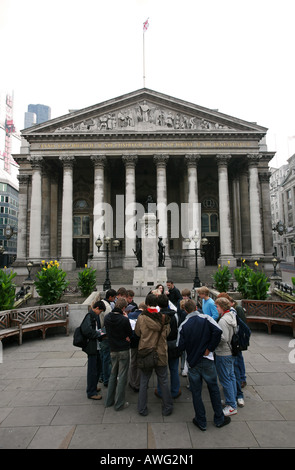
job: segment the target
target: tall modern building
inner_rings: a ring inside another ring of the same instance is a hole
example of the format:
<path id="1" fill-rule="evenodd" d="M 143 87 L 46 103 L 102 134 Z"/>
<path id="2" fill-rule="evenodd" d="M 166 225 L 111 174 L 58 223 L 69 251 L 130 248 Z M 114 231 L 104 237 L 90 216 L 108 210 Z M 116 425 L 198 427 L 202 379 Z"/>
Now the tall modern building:
<path id="1" fill-rule="evenodd" d="M 47 121 L 51 119 L 51 108 L 48 106 L 40 104 L 29 104 L 28 106 L 28 110 L 25 114 L 25 118 L 24 127 L 26 128 L 31 127 L 36 124 L 40 124 Z"/>

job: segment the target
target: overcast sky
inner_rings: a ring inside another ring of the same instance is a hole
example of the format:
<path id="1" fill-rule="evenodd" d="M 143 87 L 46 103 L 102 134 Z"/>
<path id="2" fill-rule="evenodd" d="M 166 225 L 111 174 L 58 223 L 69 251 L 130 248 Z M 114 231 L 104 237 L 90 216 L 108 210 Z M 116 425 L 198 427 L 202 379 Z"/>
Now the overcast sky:
<path id="1" fill-rule="evenodd" d="M 84 108 L 138 89 L 143 88 L 143 22 L 149 17 L 149 27 L 145 35 L 146 87 L 238 118 L 257 123 L 269 129 L 267 138 L 268 150 L 277 151 L 277 155 L 271 162 L 271 166 L 279 167 L 295 152 L 294 31 L 295 0 L 180 0 L 0 0 L 0 28 L 1 62 L 0 91 L 14 92 L 14 120 L 19 131 L 24 128 L 24 114 L 29 104 L 44 104 L 51 107 L 53 118 L 66 114 L 68 110 Z"/>

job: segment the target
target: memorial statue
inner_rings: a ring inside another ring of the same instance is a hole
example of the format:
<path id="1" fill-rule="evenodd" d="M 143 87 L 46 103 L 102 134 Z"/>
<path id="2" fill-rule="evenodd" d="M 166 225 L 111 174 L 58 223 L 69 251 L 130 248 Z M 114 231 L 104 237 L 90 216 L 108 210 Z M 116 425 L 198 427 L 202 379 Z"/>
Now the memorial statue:
<path id="1" fill-rule="evenodd" d="M 164 267 L 165 259 L 165 246 L 162 241 L 162 237 L 159 237 L 158 247 L 159 261 L 159 267 Z"/>
<path id="2" fill-rule="evenodd" d="M 136 237 L 136 250 L 133 250 L 134 253 L 137 259 L 138 265 L 137 263 L 136 267 L 142 267 L 142 253 L 141 240 L 137 235 Z"/>
<path id="3" fill-rule="evenodd" d="M 154 204 L 153 201 L 153 199 L 151 195 L 148 195 L 147 199 L 145 203 L 145 212 L 147 213 L 152 212 L 150 207 L 149 206 L 150 204 Z"/>

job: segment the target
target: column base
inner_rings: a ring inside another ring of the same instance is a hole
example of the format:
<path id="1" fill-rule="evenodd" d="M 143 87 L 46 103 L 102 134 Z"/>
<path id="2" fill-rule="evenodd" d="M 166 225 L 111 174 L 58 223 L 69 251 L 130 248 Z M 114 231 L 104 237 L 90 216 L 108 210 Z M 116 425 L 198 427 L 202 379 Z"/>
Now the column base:
<path id="1" fill-rule="evenodd" d="M 218 265 L 219 265 L 223 266 L 228 265 L 229 268 L 233 268 L 237 267 L 237 262 L 236 258 L 231 255 L 221 255 L 219 259 L 218 260 Z"/>
<path id="2" fill-rule="evenodd" d="M 134 269 L 138 262 L 135 256 L 125 256 L 127 257 L 123 258 L 123 269 L 127 270 L 131 270 Z"/>
<path id="3" fill-rule="evenodd" d="M 60 263 L 60 267 L 65 271 L 74 271 L 76 268 L 76 261 L 72 258 L 60 258 L 59 263 Z"/>

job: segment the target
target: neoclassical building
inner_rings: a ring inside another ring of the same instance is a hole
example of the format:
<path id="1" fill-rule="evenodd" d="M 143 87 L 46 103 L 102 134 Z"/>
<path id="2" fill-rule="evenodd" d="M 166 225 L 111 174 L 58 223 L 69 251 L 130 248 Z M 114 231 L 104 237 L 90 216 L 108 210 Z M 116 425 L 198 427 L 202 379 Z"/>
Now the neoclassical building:
<path id="1" fill-rule="evenodd" d="M 170 267 L 187 266 L 192 258 L 188 248 L 194 234 L 207 238 L 204 261 L 208 265 L 231 262 L 233 266 L 241 257 L 265 262 L 270 260 L 273 250 L 270 204 L 268 163 L 275 153 L 267 151 L 265 143 L 267 128 L 144 88 L 90 107 L 73 112 L 22 131 L 23 142 L 20 155 L 13 155 L 20 166 L 19 177 L 19 211 L 17 257 L 15 266 L 25 266 L 28 260 L 38 263 L 42 260 L 58 259 L 68 271 L 89 263 L 98 268 L 105 263 L 105 243 L 98 252 L 95 242 L 99 237 L 103 242 L 105 237 L 116 238 L 121 244 L 110 252 L 110 266 L 121 266 L 126 269 L 133 269 L 138 262 L 135 255 L 138 230 L 138 221 L 145 211 L 148 199 L 153 201 L 157 217 L 157 238 L 161 236 L 165 247 L 166 266 Z"/>

